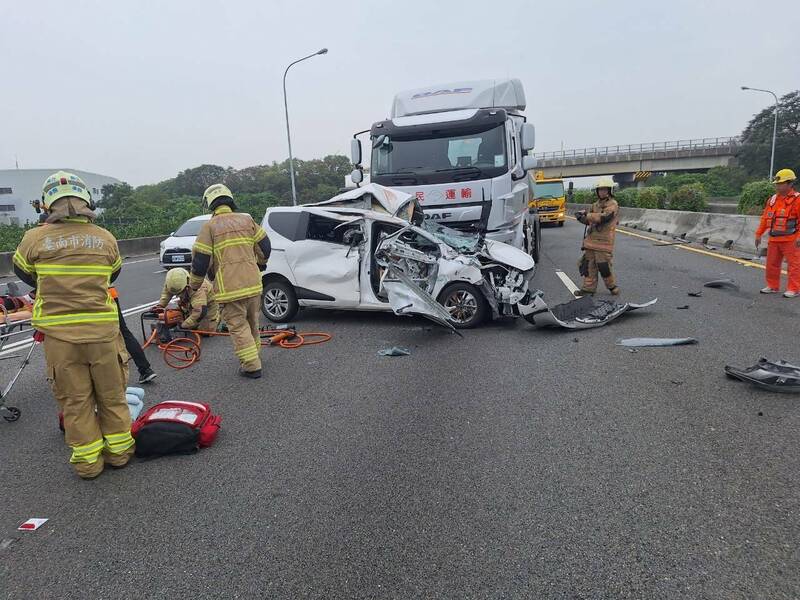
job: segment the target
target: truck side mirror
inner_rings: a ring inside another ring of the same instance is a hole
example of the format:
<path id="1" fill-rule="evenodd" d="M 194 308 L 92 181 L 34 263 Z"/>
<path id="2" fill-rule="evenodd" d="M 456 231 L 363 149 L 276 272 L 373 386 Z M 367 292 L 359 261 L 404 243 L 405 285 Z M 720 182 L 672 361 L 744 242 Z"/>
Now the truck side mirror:
<path id="1" fill-rule="evenodd" d="M 522 159 L 522 168 L 525 172 L 533 169 L 536 167 L 537 161 L 536 157 L 528 155 L 524 155 Z"/>
<path id="2" fill-rule="evenodd" d="M 351 154 L 351 161 L 353 165 L 357 166 L 361 164 L 362 158 L 361 141 L 355 138 L 351 140 L 351 146 L 350 150 Z"/>
<path id="3" fill-rule="evenodd" d="M 360 168 L 356 168 L 351 172 L 350 177 L 353 182 L 357 187 L 363 180 L 363 172 Z"/>
<path id="4" fill-rule="evenodd" d="M 526 152 L 535 148 L 535 126 L 530 123 L 523 123 L 521 131 L 521 140 L 522 150 Z"/>

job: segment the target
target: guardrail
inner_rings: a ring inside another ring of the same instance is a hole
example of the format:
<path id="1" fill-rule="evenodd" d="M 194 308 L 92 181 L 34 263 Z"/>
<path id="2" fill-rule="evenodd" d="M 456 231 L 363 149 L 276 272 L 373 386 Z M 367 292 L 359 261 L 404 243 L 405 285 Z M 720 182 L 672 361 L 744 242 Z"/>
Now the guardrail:
<path id="1" fill-rule="evenodd" d="M 634 159 L 647 155 L 656 155 L 665 157 L 678 156 L 695 153 L 700 155 L 707 154 L 717 155 L 724 154 L 735 154 L 741 144 L 738 136 L 728 137 L 704 138 L 696 139 L 598 147 L 534 153 L 535 157 L 540 160 L 577 159 L 583 158 L 619 156 L 629 159 Z"/>

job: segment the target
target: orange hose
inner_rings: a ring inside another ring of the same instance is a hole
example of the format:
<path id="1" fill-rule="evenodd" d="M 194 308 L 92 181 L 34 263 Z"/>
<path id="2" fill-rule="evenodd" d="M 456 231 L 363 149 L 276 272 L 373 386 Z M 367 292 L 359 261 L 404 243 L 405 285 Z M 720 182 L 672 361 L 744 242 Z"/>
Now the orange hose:
<path id="1" fill-rule="evenodd" d="M 196 330 L 190 332 L 194 339 L 187 337 L 176 338 L 165 344 L 157 344 L 167 365 L 178 370 L 186 369 L 194 364 L 200 359 L 201 351 L 201 336 L 230 336 L 230 332 L 224 332 Z M 279 329 L 261 329 L 260 337 L 273 336 L 268 339 L 261 339 L 261 346 L 275 345 L 287 349 L 296 349 L 304 346 L 320 344 L 331 340 L 333 335 L 323 332 L 308 332 L 298 333 L 292 330 Z M 154 329 L 142 347 L 145 349 L 155 342 L 158 332 Z M 274 344 L 272 338 L 278 338 Z"/>

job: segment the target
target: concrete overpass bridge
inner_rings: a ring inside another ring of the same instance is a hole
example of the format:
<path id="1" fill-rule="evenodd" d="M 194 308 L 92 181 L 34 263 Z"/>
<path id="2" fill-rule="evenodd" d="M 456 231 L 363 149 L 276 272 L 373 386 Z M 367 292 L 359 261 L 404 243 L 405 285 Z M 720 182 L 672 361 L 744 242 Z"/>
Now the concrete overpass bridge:
<path id="1" fill-rule="evenodd" d="M 542 170 L 545 177 L 581 177 L 611 175 L 620 183 L 644 182 L 652 172 L 702 172 L 718 166 L 728 166 L 735 157 L 740 146 L 740 139 L 736 137 L 709 138 L 587 148 L 535 153 L 537 160 L 537 170 Z"/>

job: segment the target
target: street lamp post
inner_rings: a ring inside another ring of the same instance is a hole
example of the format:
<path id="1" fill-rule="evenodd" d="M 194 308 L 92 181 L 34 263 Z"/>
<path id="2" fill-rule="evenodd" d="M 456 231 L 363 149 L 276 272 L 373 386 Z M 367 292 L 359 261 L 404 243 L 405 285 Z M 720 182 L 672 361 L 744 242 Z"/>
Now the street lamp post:
<path id="1" fill-rule="evenodd" d="M 777 95 L 772 91 L 763 89 L 753 88 L 745 86 L 741 86 L 742 91 L 756 91 L 771 94 L 775 100 L 775 110 L 773 132 L 769 176 L 768 174 L 768 179 L 772 178 L 774 174 L 774 160 L 776 140 L 777 130 L 777 125 L 779 105 L 779 101 Z"/>
<path id="2" fill-rule="evenodd" d="M 289 70 L 293 65 L 318 55 L 322 55 L 328 52 L 328 48 L 323 48 L 314 53 L 294 61 L 287 66 L 283 76 L 283 90 L 285 113 L 289 157 L 289 161 L 291 184 L 293 205 L 297 205 L 295 178 L 293 166 L 293 158 L 292 153 L 290 131 L 286 90 L 286 77 Z"/>

